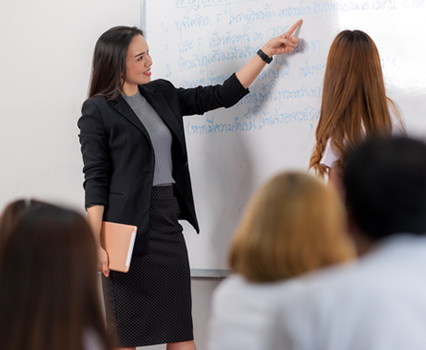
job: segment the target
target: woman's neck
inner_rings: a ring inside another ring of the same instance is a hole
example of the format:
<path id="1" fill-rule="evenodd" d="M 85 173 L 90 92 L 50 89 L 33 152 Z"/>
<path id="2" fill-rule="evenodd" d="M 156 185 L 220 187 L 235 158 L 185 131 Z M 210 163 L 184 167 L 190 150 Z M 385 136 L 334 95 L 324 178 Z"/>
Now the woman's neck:
<path id="1" fill-rule="evenodd" d="M 137 94 L 138 90 L 138 85 L 136 84 L 130 84 L 124 83 L 122 90 L 122 93 L 125 95 L 129 96 L 133 96 Z"/>

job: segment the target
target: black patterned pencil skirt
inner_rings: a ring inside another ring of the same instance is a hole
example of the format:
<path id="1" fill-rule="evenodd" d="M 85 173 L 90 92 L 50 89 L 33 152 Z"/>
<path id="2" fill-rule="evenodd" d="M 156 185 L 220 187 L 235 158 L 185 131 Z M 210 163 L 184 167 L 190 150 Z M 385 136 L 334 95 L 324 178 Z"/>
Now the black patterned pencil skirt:
<path id="1" fill-rule="evenodd" d="M 186 246 L 182 231 L 182 227 L 178 222 L 178 204 L 173 192 L 173 186 L 160 186 L 152 188 L 150 219 L 149 254 L 144 256 L 133 256 L 129 272 L 125 273 L 110 271 L 110 276 L 104 279 L 104 295 L 106 304 L 109 308 L 117 335 L 117 346 L 124 347 L 133 347 L 193 340 L 193 330 L 191 310 L 191 300 L 190 271 Z"/>

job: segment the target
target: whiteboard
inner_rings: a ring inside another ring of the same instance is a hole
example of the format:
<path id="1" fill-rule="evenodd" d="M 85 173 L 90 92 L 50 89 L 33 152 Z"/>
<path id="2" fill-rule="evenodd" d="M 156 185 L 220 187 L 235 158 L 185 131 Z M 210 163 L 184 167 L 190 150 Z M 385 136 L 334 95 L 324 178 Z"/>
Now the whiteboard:
<path id="1" fill-rule="evenodd" d="M 366 31 L 375 41 L 380 52 L 388 96 L 395 100 L 403 115 L 409 134 L 424 135 L 426 130 L 426 120 L 423 116 L 426 110 L 426 49 L 422 44 L 426 35 L 424 18 L 426 14 L 425 0 L 352 0 L 346 1 L 296 0 L 174 0 L 162 1 L 161 9 L 157 0 L 146 0 L 146 35 L 153 61 L 153 78 L 166 78 L 177 86 L 186 87 L 220 83 L 245 64 L 268 39 L 284 33 L 299 18 L 305 20 L 297 35 L 303 41 L 295 53 L 273 58 L 273 62 L 266 67 L 250 89 L 251 93 L 241 100 L 236 106 L 207 113 L 201 117 L 189 117 L 185 119 L 186 136 L 195 202 L 201 232 L 198 236 L 190 225 L 183 223 L 192 267 L 200 269 L 225 269 L 229 241 L 252 193 L 258 186 L 277 172 L 291 169 L 306 170 L 315 139 L 314 132 L 318 120 L 323 77 L 328 50 L 336 34 L 344 29 L 360 29 Z"/>

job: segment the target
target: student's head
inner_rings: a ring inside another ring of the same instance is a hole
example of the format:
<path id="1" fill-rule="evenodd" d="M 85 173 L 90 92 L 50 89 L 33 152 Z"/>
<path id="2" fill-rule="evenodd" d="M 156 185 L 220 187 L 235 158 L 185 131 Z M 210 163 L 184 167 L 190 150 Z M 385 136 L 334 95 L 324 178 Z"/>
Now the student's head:
<path id="1" fill-rule="evenodd" d="M 426 145 L 422 142 L 407 138 L 388 138 L 368 141 L 355 150 L 349 159 L 344 174 L 343 181 L 346 192 L 346 199 L 349 212 L 361 233 L 372 241 L 376 241 L 396 233 L 426 234 Z"/>
<path id="2" fill-rule="evenodd" d="M 109 29 L 100 36 L 95 46 L 92 67 L 91 81 L 89 91 L 89 98 L 98 95 L 103 95 L 113 99 L 117 97 L 122 89 L 123 85 L 126 80 L 126 62 L 129 46 L 136 36 L 144 37 L 142 31 L 136 27 L 118 26 Z"/>
<path id="3" fill-rule="evenodd" d="M 56 349 L 71 350 L 82 349 L 82 339 L 85 331 L 92 331 L 102 339 L 106 339 L 97 286 L 97 251 L 93 235 L 85 219 L 77 213 L 51 205 L 43 204 L 25 210 L 19 217 L 6 242 L 0 260 L 0 349 L 52 350 Z"/>
<path id="4" fill-rule="evenodd" d="M 28 198 L 26 199 L 20 199 L 12 202 L 8 204 L 0 215 L 0 254 L 5 243 L 10 234 L 13 227 L 18 220 L 19 217 L 26 209 L 43 204 L 43 202 L 33 199 Z"/>
<path id="5" fill-rule="evenodd" d="M 252 198 L 232 241 L 230 255 L 230 265 L 233 272 L 243 275 L 247 280 L 255 282 L 270 282 L 293 277 L 322 267 L 351 259 L 354 253 L 352 245 L 345 233 L 344 223 L 345 219 L 344 209 L 338 196 L 332 189 L 328 189 L 321 181 L 308 174 L 295 172 L 286 172 L 276 176 L 264 185 Z"/>
<path id="6" fill-rule="evenodd" d="M 378 50 L 374 42 L 369 35 L 362 31 L 358 30 L 344 30 L 337 35 L 332 44 L 329 51 L 324 79 L 324 90 L 327 94 L 327 98 L 340 98 L 339 104 L 347 104 L 354 94 L 360 94 L 364 93 L 364 99 L 377 94 L 385 96 L 385 89 L 384 85 L 380 59 Z"/>
<path id="7" fill-rule="evenodd" d="M 399 119 L 397 109 L 386 96 L 385 88 L 378 49 L 372 39 L 364 32 L 357 30 L 345 30 L 338 34 L 331 45 L 328 56 L 324 78 L 320 119 L 316 131 L 317 144 L 311 158 L 310 166 L 314 168 L 319 175 L 323 176 L 326 170 L 320 163 L 328 139 L 331 138 L 334 146 L 340 157 L 336 165 L 339 170 L 343 170 L 347 156 L 353 148 L 366 137 L 374 137 L 391 134 L 392 128 L 392 122 L 389 111 L 389 105 Z"/>

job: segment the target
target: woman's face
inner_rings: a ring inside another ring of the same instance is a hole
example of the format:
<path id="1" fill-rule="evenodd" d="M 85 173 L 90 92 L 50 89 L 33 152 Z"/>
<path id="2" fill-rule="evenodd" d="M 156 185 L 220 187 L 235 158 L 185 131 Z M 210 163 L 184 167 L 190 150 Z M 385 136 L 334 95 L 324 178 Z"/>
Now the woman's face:
<path id="1" fill-rule="evenodd" d="M 136 35 L 132 40 L 129 45 L 127 53 L 126 64 L 126 76 L 125 85 L 132 86 L 136 85 L 149 83 L 151 79 L 151 73 L 150 68 L 152 64 L 151 58 L 149 54 L 148 47 L 145 39 L 140 35 Z"/>

